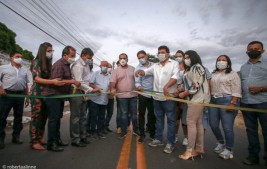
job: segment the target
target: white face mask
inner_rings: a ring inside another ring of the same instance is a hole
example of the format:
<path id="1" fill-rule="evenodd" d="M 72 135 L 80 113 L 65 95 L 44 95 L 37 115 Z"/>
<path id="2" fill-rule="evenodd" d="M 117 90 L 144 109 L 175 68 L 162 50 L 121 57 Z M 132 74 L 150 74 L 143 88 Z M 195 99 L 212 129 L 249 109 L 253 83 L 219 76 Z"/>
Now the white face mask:
<path id="1" fill-rule="evenodd" d="M 46 57 L 49 59 L 51 59 L 53 55 L 53 53 L 51 52 L 46 52 Z"/>
<path id="2" fill-rule="evenodd" d="M 13 61 L 18 64 L 22 64 L 23 62 L 22 58 L 14 58 Z"/>
<path id="3" fill-rule="evenodd" d="M 177 57 L 175 60 L 180 63 L 181 62 L 183 61 L 183 58 L 181 57 Z"/>
<path id="4" fill-rule="evenodd" d="M 124 66 L 128 63 L 127 62 L 125 59 L 121 59 L 120 61 L 120 65 L 123 66 Z"/>
<path id="5" fill-rule="evenodd" d="M 160 62 L 163 62 L 165 59 L 165 54 L 158 54 L 158 58 Z"/>
<path id="6" fill-rule="evenodd" d="M 111 73 L 112 69 L 113 68 L 108 68 L 107 71 L 109 73 Z"/>
<path id="7" fill-rule="evenodd" d="M 90 65 L 88 64 L 92 63 L 92 59 L 86 59 L 85 61 L 86 65 Z"/>
<path id="8" fill-rule="evenodd" d="M 67 60 L 69 64 L 71 64 L 75 62 L 75 58 L 68 58 L 68 60 Z"/>
<path id="9" fill-rule="evenodd" d="M 185 65 L 190 66 L 191 66 L 191 60 L 190 59 L 186 59 L 184 60 L 185 64 Z"/>
<path id="10" fill-rule="evenodd" d="M 219 70 L 223 70 L 227 68 L 227 66 L 228 66 L 226 61 L 218 61 L 217 63 L 217 67 Z"/>

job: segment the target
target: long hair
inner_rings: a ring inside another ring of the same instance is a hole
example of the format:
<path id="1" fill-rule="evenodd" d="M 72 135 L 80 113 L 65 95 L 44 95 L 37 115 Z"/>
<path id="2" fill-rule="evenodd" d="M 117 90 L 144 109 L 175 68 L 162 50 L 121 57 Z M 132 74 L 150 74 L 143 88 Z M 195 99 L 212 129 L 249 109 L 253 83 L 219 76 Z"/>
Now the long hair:
<path id="1" fill-rule="evenodd" d="M 200 57 L 196 51 L 192 50 L 189 50 L 185 52 L 185 55 L 188 55 L 191 61 L 191 66 L 190 67 L 186 67 L 186 71 L 187 70 L 191 69 L 189 68 L 196 64 L 198 63 L 199 64 L 204 68 L 204 66 L 202 64 L 201 58 Z"/>
<path id="2" fill-rule="evenodd" d="M 46 51 L 48 47 L 52 47 L 52 44 L 48 43 L 49 42 L 45 42 L 41 44 L 40 44 L 37 55 L 33 62 L 31 70 L 40 60 L 41 64 L 41 77 L 47 79 L 51 76 L 50 75 L 52 64 L 52 59 L 48 59 L 46 56 Z"/>
<path id="3" fill-rule="evenodd" d="M 211 73 L 214 73 L 220 70 L 217 68 L 217 64 L 218 60 L 221 56 L 224 56 L 226 58 L 227 62 L 227 67 L 225 71 L 225 74 L 227 74 L 231 72 L 232 70 L 232 64 L 230 59 L 229 56 L 225 55 L 220 55 L 216 60 L 215 67 L 214 71 Z"/>

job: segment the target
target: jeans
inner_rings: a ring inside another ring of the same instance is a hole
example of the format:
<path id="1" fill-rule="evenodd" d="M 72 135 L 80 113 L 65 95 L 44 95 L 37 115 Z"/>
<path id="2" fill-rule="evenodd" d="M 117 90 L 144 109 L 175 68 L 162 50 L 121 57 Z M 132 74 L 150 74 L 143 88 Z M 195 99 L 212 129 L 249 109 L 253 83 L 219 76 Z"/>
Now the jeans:
<path id="1" fill-rule="evenodd" d="M 167 118 L 167 143 L 173 145 L 174 145 L 175 139 L 176 120 L 176 107 L 177 103 L 174 101 L 168 101 L 170 100 L 164 101 L 160 101 L 154 100 L 154 111 L 156 119 L 156 139 L 160 141 L 163 141 L 164 122 L 165 116 L 166 114 Z"/>
<path id="2" fill-rule="evenodd" d="M 238 112 L 237 110 L 232 110 L 229 112 L 228 113 L 226 109 L 224 109 L 209 107 L 209 120 L 210 126 L 218 142 L 223 142 L 225 141 L 226 148 L 231 149 L 234 147 L 234 122 Z M 211 97 L 211 104 L 224 105 L 229 105 L 231 100 L 232 96 L 225 96 L 227 97 L 223 97 L 217 98 Z M 224 138 L 221 132 L 220 126 L 219 128 L 220 122 L 222 125 L 222 129 L 223 127 L 225 139 Z"/>
<path id="3" fill-rule="evenodd" d="M 121 128 L 121 118 L 120 120 L 121 114 L 120 109 L 118 101 L 118 98 L 116 98 L 117 114 L 116 117 L 116 124 L 117 128 Z"/>
<path id="4" fill-rule="evenodd" d="M 92 101 L 88 100 L 86 106 L 86 112 L 87 110 L 86 117 L 86 129 L 88 133 L 91 133 L 91 117 L 90 113 L 91 115 L 90 108 L 90 102 Z"/>
<path id="5" fill-rule="evenodd" d="M 120 117 L 120 122 L 122 130 L 122 135 L 126 134 L 127 132 L 127 127 L 129 123 L 129 117 L 130 115 L 133 127 L 133 131 L 136 132 L 138 131 L 137 114 L 137 97 L 133 97 L 131 98 L 117 98 L 118 104 L 119 104 L 120 114 L 119 119 Z"/>
<path id="6" fill-rule="evenodd" d="M 5 138 L 5 128 L 7 123 L 6 119 L 12 107 L 14 111 L 14 114 L 13 112 L 14 117 L 13 134 L 12 132 L 13 137 L 19 137 L 20 135 L 21 130 L 23 129 L 22 120 L 24 104 L 24 98 L 8 97 L 3 96 L 1 97 L 0 98 L 0 139 L 3 141 Z"/>
<path id="7" fill-rule="evenodd" d="M 145 123 L 145 119 L 146 109 L 147 111 L 147 119 L 148 125 L 147 125 L 149 133 L 151 138 L 154 138 L 155 134 L 155 127 L 156 119 L 154 113 L 153 98 L 149 98 L 141 95 L 138 95 L 138 110 L 139 114 L 138 118 L 139 122 L 139 128 L 141 136 L 145 136 L 145 129 L 144 127 Z"/>
<path id="8" fill-rule="evenodd" d="M 103 127 L 108 128 L 109 128 L 109 124 L 113 114 L 114 106 L 114 99 L 109 99 L 108 101 L 106 114 L 105 121 L 105 126 Z"/>
<path id="9" fill-rule="evenodd" d="M 103 131 L 104 127 L 105 118 L 105 114 L 107 106 L 105 105 L 101 105 L 96 103 L 92 101 L 90 101 L 90 111 L 91 115 L 90 113 L 91 119 L 91 130 L 92 134 L 97 133 L 99 133 Z"/>
<path id="10" fill-rule="evenodd" d="M 63 99 L 55 98 L 48 98 L 44 99 L 46 105 L 48 109 L 48 145 L 52 145 L 50 144 L 55 143 L 60 139 L 60 119 L 62 118 L 63 114 L 64 105 L 64 101 Z"/>
<path id="11" fill-rule="evenodd" d="M 81 141 L 79 140 L 82 139 L 86 137 L 86 102 L 83 97 L 73 97 L 69 99 L 70 101 L 70 113 L 71 111 L 70 118 L 70 136 L 73 143 L 77 143 Z M 80 94 L 82 93 L 78 90 L 77 89 L 76 94 Z"/>
<path id="12" fill-rule="evenodd" d="M 259 156 L 260 149 L 260 145 L 258 131 L 258 122 L 260 123 L 262 130 L 262 134 L 264 142 L 264 150 L 265 156 L 264 154 L 264 159 L 267 160 L 267 113 L 250 112 L 244 111 L 243 112 L 243 116 L 246 128 L 249 146 L 248 144 L 249 157 L 250 156 L 258 158 Z M 241 103 L 241 107 L 249 108 L 262 109 L 267 109 L 267 102 L 262 102 L 264 103 L 256 104 L 247 104 Z"/>

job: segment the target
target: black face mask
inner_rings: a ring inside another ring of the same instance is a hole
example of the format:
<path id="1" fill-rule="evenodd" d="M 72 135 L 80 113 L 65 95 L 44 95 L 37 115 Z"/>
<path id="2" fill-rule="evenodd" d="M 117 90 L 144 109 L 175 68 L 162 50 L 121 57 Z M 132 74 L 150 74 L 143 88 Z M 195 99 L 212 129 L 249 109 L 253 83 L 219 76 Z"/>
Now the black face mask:
<path id="1" fill-rule="evenodd" d="M 251 50 L 253 51 L 248 51 L 246 52 L 250 59 L 254 59 L 258 58 L 261 54 L 261 51 L 255 50 Z"/>

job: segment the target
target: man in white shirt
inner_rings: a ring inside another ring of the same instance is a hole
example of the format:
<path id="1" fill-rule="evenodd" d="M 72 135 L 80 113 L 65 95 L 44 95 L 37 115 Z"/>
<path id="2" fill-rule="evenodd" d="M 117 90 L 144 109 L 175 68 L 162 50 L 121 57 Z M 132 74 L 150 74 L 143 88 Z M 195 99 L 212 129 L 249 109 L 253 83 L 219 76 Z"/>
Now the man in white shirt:
<path id="1" fill-rule="evenodd" d="M 86 138 L 86 104 L 87 102 L 86 97 L 74 97 L 70 98 L 70 112 L 71 110 L 70 119 L 70 133 L 72 145 L 78 147 L 85 147 L 89 142 Z M 72 90 L 73 95 L 74 94 L 80 94 L 92 92 L 100 92 L 102 91 L 98 88 L 93 89 L 89 86 L 90 72 L 89 64 L 91 61 L 94 54 L 92 50 L 89 48 L 84 48 L 81 53 L 81 55 L 79 59 L 72 65 L 71 70 L 72 78 L 77 81 L 81 82 L 81 86 L 78 88 L 74 87 Z"/>
<path id="2" fill-rule="evenodd" d="M 170 92 L 173 93 L 177 86 L 177 80 L 178 66 L 176 61 L 170 59 L 169 56 L 170 52 L 168 46 L 160 46 L 158 49 L 158 55 L 159 63 L 154 64 L 153 66 L 145 70 L 137 70 L 135 74 L 143 76 L 146 75 L 154 75 L 153 91 L 160 92 L 156 94 L 160 97 L 154 97 L 154 110 L 156 118 L 156 138 L 148 146 L 154 147 L 163 146 L 163 138 L 164 122 L 165 114 L 167 117 L 167 127 L 168 129 L 167 134 L 167 144 L 164 150 L 165 153 L 171 153 L 174 148 L 175 135 L 176 119 L 176 101 L 167 100 L 162 97 L 167 96 L 171 96 Z"/>

